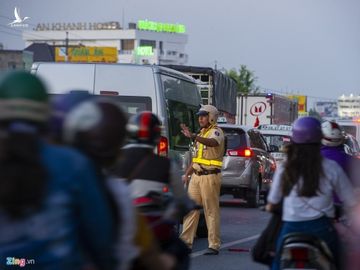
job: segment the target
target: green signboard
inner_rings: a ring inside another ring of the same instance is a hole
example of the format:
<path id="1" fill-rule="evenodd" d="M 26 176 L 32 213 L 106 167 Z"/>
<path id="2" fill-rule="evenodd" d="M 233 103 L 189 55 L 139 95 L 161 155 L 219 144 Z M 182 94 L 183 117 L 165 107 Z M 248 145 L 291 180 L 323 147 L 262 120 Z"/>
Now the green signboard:
<path id="1" fill-rule="evenodd" d="M 136 50 L 136 54 L 139 56 L 152 56 L 154 55 L 153 48 L 150 46 L 138 46 Z"/>
<path id="2" fill-rule="evenodd" d="M 139 30 L 144 30 L 160 32 L 175 33 L 185 33 L 186 31 L 185 25 L 181 24 L 176 24 L 162 23 L 145 20 L 139 20 L 137 26 Z"/>

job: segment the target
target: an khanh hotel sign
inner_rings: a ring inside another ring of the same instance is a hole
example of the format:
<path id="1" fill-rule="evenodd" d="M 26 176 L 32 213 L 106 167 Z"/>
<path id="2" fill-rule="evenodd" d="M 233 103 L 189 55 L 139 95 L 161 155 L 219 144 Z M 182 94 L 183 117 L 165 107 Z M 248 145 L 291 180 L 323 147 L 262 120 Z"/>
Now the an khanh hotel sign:
<path id="1" fill-rule="evenodd" d="M 34 27 L 35 32 L 36 31 L 60 31 L 81 30 L 117 30 L 121 29 L 119 22 L 113 21 L 109 22 L 71 22 L 63 23 L 65 22 L 47 23 L 38 23 L 35 29 Z"/>
<path id="2" fill-rule="evenodd" d="M 66 22 L 44 23 L 38 23 L 34 30 L 37 31 L 60 31 L 83 30 L 118 30 L 122 29 L 119 22 L 113 21 L 108 22 Z M 144 20 L 139 20 L 137 23 L 137 29 L 144 31 L 151 31 L 169 33 L 175 33 L 182 34 L 186 32 L 186 27 L 182 24 L 176 24 L 166 23 Z"/>

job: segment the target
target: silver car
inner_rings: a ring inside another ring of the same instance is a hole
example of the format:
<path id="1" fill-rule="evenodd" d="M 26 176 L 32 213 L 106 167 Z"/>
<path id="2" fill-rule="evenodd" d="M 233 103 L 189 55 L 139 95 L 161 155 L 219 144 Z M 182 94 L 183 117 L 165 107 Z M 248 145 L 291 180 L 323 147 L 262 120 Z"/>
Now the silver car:
<path id="1" fill-rule="evenodd" d="M 269 154 L 269 148 L 261 134 L 256 128 L 236 125 L 220 124 L 219 127 L 221 127 L 225 134 L 227 142 L 227 150 L 223 161 L 222 176 L 221 194 L 231 194 L 236 198 L 241 198 L 246 200 L 248 205 L 252 207 L 258 206 L 262 195 L 266 195 L 276 167 L 275 159 Z"/>

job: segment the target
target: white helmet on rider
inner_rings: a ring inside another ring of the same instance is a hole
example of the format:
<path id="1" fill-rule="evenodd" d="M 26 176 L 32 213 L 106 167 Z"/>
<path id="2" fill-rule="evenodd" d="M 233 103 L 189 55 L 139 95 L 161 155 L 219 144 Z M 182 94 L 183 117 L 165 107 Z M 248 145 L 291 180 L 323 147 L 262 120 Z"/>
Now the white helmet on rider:
<path id="1" fill-rule="evenodd" d="M 344 136 L 342 130 L 338 124 L 332 121 L 326 121 L 322 123 L 322 129 L 323 135 L 322 144 L 327 146 L 331 146 L 333 147 L 341 145 L 344 143 Z"/>
<path id="2" fill-rule="evenodd" d="M 218 115 L 219 117 L 219 112 L 216 107 L 215 107 L 211 105 L 201 105 L 201 107 L 197 115 L 209 115 L 209 121 L 211 125 L 215 125 L 217 123 Z"/>

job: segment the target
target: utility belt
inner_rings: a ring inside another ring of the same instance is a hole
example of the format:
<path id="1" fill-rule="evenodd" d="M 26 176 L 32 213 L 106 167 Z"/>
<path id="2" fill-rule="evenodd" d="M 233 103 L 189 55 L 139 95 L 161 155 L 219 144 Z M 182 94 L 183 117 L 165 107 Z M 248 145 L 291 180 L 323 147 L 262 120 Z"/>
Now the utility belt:
<path id="1" fill-rule="evenodd" d="M 208 175 L 221 173 L 221 170 L 219 169 L 214 169 L 210 170 L 206 170 L 198 171 L 195 170 L 194 172 L 197 176 Z"/>

